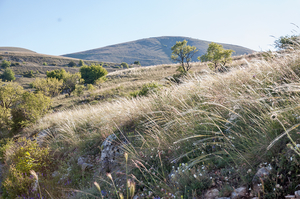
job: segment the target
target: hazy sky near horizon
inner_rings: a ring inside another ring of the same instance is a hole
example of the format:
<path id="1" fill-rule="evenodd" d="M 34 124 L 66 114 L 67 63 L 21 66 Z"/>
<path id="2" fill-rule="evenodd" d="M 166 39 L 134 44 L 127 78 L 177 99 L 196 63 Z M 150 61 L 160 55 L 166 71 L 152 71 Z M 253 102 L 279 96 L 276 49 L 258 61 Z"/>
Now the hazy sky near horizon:
<path id="1" fill-rule="evenodd" d="M 0 47 L 6 46 L 26 48 L 44 54 L 59 55 L 87 50 L 145 38 L 163 36 L 185 36 L 203 40 L 240 45 L 257 51 L 271 49 L 275 39 L 271 35 L 277 38 L 284 35 L 300 34 L 300 11 L 300 0 L 181 0 L 74 0 L 0 0 L 0 18 L 1 22 L 0 37 Z"/>

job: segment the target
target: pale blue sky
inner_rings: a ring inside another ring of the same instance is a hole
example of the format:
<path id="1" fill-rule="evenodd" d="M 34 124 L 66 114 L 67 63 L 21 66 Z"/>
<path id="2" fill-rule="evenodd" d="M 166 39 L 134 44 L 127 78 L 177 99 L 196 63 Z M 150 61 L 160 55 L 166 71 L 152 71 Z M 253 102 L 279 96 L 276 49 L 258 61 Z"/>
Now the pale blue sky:
<path id="1" fill-rule="evenodd" d="M 23 47 L 44 54 L 59 55 L 87 50 L 144 38 L 162 36 L 185 36 L 205 40 L 239 45 L 256 50 L 266 50 L 271 49 L 275 39 L 269 35 L 277 37 L 290 34 L 295 30 L 295 34 L 300 34 L 300 29 L 290 23 L 300 26 L 300 0 L 172 0 L 55 0 L 0 0 L 0 46 Z"/>

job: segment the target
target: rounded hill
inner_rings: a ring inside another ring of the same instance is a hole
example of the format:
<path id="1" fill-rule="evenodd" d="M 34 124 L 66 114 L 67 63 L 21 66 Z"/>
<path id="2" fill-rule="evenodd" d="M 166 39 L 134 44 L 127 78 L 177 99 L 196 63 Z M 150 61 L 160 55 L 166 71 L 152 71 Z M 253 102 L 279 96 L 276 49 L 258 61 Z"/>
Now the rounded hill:
<path id="1" fill-rule="evenodd" d="M 37 53 L 28 49 L 16 47 L 0 47 L 0 51 L 11 52 L 24 52 L 33 53 Z"/>
<path id="2" fill-rule="evenodd" d="M 125 62 L 130 64 L 134 62 L 134 61 L 138 61 L 144 66 L 162 64 L 168 64 L 173 63 L 170 57 L 172 52 L 171 47 L 178 41 L 188 40 L 188 45 L 195 46 L 198 50 L 197 54 L 194 56 L 192 61 L 198 61 L 197 57 L 205 54 L 208 47 L 210 41 L 201 40 L 187 37 L 164 36 L 162 37 L 156 37 L 144 39 L 123 43 L 85 51 L 63 55 L 62 56 L 88 60 L 94 60 L 106 62 L 111 62 L 118 63 Z M 255 51 L 241 46 L 228 44 L 219 43 L 226 49 L 231 49 L 235 51 L 234 55 L 252 54 Z"/>

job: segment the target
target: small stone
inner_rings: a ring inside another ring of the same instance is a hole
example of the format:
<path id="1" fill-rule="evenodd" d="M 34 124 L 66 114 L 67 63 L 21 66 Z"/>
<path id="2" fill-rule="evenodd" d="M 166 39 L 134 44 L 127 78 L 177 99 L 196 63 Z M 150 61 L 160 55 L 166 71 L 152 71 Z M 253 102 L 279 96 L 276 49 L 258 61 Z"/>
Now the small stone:
<path id="1" fill-rule="evenodd" d="M 262 191 L 262 187 L 261 185 L 262 181 L 263 181 L 268 178 L 269 175 L 272 168 L 272 167 L 268 166 L 270 167 L 263 167 L 258 170 L 252 180 L 253 185 L 253 189 L 254 193 L 258 193 Z"/>
<path id="2" fill-rule="evenodd" d="M 208 190 L 205 194 L 205 198 L 208 199 L 214 199 L 219 196 L 219 190 L 217 189 L 212 189 Z"/>
<path id="3" fill-rule="evenodd" d="M 258 183 L 260 183 L 262 178 L 263 181 L 267 176 L 269 176 L 271 168 L 269 167 L 263 167 L 259 169 L 253 178 L 253 180 L 251 181 Z"/>
<path id="4" fill-rule="evenodd" d="M 40 147 L 43 145 L 44 141 L 45 138 L 46 140 L 47 135 L 48 137 L 49 131 L 45 130 L 41 130 L 43 131 L 39 132 L 36 138 L 36 140 Z"/>
<path id="5" fill-rule="evenodd" d="M 100 169 L 100 173 L 105 173 L 114 171 L 118 169 L 118 166 L 120 166 L 118 163 L 118 159 L 122 156 L 124 152 L 122 147 L 123 147 L 118 141 L 117 137 L 113 134 L 112 134 L 108 136 L 102 144 L 101 147 L 101 151 L 100 162 L 101 166 Z"/>
<path id="6" fill-rule="evenodd" d="M 296 191 L 295 192 L 295 197 L 296 199 L 300 199 L 300 190 Z"/>
<path id="7" fill-rule="evenodd" d="M 232 192 L 231 197 L 231 199 L 237 199 L 241 197 L 245 197 L 247 193 L 247 191 L 246 187 L 241 187 L 236 189 Z"/>
<path id="8" fill-rule="evenodd" d="M 77 161 L 77 163 L 80 167 L 81 166 L 82 171 L 83 171 L 87 168 L 89 167 L 89 168 L 94 166 L 91 164 L 86 163 L 84 158 L 83 157 L 79 157 Z"/>
<path id="9" fill-rule="evenodd" d="M 284 197 L 287 199 L 296 199 L 295 196 L 296 195 L 288 195 Z"/>

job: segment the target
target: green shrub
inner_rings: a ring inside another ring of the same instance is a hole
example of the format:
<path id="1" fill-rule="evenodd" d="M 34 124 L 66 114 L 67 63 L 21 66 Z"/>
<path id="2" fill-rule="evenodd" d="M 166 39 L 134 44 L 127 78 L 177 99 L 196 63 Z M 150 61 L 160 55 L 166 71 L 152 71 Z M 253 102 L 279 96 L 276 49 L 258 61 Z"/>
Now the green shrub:
<path id="1" fill-rule="evenodd" d="M 139 61 L 134 61 L 134 64 L 139 65 L 141 65 Z"/>
<path id="2" fill-rule="evenodd" d="M 63 69 L 55 69 L 57 70 L 47 71 L 47 73 L 46 73 L 48 78 L 55 78 L 59 80 L 60 80 L 64 79 L 67 75 L 67 72 Z"/>
<path id="3" fill-rule="evenodd" d="M 91 91 L 95 90 L 95 87 L 91 84 L 87 84 L 87 90 Z"/>
<path id="4" fill-rule="evenodd" d="M 68 67 L 74 67 L 78 65 L 73 61 L 70 61 L 72 62 L 69 62 Z"/>
<path id="5" fill-rule="evenodd" d="M 152 92 L 157 90 L 157 89 L 162 86 L 157 83 L 147 83 L 149 84 L 145 84 L 143 85 L 141 90 L 135 91 L 130 93 L 131 96 L 134 97 L 140 96 L 144 96 L 148 95 L 152 90 Z"/>
<path id="6" fill-rule="evenodd" d="M 32 70 L 28 71 L 27 71 L 23 73 L 23 77 L 32 78 L 35 76 Z"/>
<path id="7" fill-rule="evenodd" d="M 82 83 L 83 81 L 83 79 L 81 79 L 81 74 L 79 73 L 72 74 L 68 73 L 67 74 L 63 80 L 64 82 L 64 87 L 63 85 L 64 90 L 69 94 L 69 97 L 74 90 L 75 90 L 75 86 L 78 84 Z"/>
<path id="8" fill-rule="evenodd" d="M 35 94 L 30 92 L 24 91 L 23 87 L 22 87 L 16 83 L 10 82 L 0 82 L 0 129 L 5 129 L 10 131 L 12 127 L 15 131 L 16 130 L 36 121 L 42 116 L 47 113 L 49 109 L 51 104 L 51 100 L 47 97 L 40 93 Z"/>
<path id="9" fill-rule="evenodd" d="M 42 92 L 44 95 L 52 97 L 56 96 L 61 92 L 63 85 L 63 80 L 60 80 L 56 78 L 51 78 L 51 77 L 46 79 L 36 78 L 30 85 L 38 91 Z"/>
<path id="10" fill-rule="evenodd" d="M 6 68 L 4 72 L 1 76 L 1 79 L 4 81 L 13 81 L 17 78 L 15 78 L 15 74 L 10 68 Z"/>
<path id="11" fill-rule="evenodd" d="M 106 69 L 105 69 L 100 65 L 99 64 L 97 65 L 91 64 L 93 65 L 87 66 L 86 65 L 81 67 L 80 70 L 81 75 L 84 80 L 84 82 L 88 84 L 92 84 L 97 80 L 102 77 L 106 76 L 108 73 Z"/>
<path id="12" fill-rule="evenodd" d="M 11 66 L 11 62 L 9 61 L 3 60 L 1 66 L 1 67 L 5 69 L 10 67 Z"/>
<path id="13" fill-rule="evenodd" d="M 13 199 L 11 198 L 20 198 L 17 196 L 20 196 L 28 193 L 29 190 L 31 186 L 34 182 L 34 180 L 35 179 L 31 178 L 20 171 L 16 169 L 14 165 L 11 165 L 9 169 L 9 171 L 3 183 L 2 182 L 3 198 Z"/>
<path id="14" fill-rule="evenodd" d="M 14 130 L 18 130 L 19 129 L 27 126 L 30 124 L 35 122 L 49 111 L 51 104 L 51 99 L 43 94 L 41 93 L 36 93 L 36 94 L 29 92 L 24 92 L 18 104 L 14 106 L 11 110 L 11 112 L 13 124 L 12 126 Z"/>
<path id="15" fill-rule="evenodd" d="M 299 49 L 300 43 L 300 36 L 294 35 L 291 36 L 287 35 L 286 36 L 282 36 L 274 42 L 275 48 L 283 50 L 281 49 L 288 49 L 290 48 L 295 49 Z"/>
<path id="16" fill-rule="evenodd" d="M 43 65 L 45 66 L 49 65 L 45 62 L 43 62 Z"/>
<path id="17" fill-rule="evenodd" d="M 126 62 L 122 62 L 121 64 L 122 68 L 129 68 L 128 64 Z"/>
<path id="18" fill-rule="evenodd" d="M 74 91 L 77 96 L 81 96 L 83 93 L 84 89 L 84 85 L 75 85 L 75 91 Z"/>
<path id="19" fill-rule="evenodd" d="M 23 95 L 24 90 L 21 86 L 15 83 L 11 82 L 7 83 L 8 82 L 2 82 L 0 79 L 0 102 L 1 100 L 0 107 L 0 129 L 6 129 L 10 130 L 12 122 L 10 118 L 11 118 L 11 114 L 10 110 L 12 109 L 15 104 L 19 103 L 22 93 Z M 13 96 L 15 97 L 10 97 Z"/>
<path id="20" fill-rule="evenodd" d="M 5 151 L 4 159 L 5 157 L 6 167 L 4 175 L 4 180 L 2 184 L 3 194 L 3 198 L 17 198 L 18 196 L 31 197 L 37 198 L 37 192 L 33 192 L 33 187 L 35 179 L 30 175 L 30 171 L 33 170 L 40 176 L 46 177 L 50 175 L 54 167 L 52 159 L 49 153 L 49 148 L 40 148 L 36 142 L 29 139 L 23 138 L 19 138 L 16 143 L 10 142 L 0 148 Z"/>
<path id="21" fill-rule="evenodd" d="M 58 69 L 48 72 L 47 70 L 47 77 L 50 78 L 55 78 L 59 80 L 63 80 L 63 85 L 62 89 L 63 89 L 70 95 L 74 91 L 76 83 L 77 84 L 82 83 L 81 74 L 79 73 L 72 74 L 68 72 L 67 72 L 63 69 Z"/>
<path id="22" fill-rule="evenodd" d="M 78 66 L 80 66 L 80 67 L 84 65 L 84 64 L 83 60 L 80 60 Z"/>

